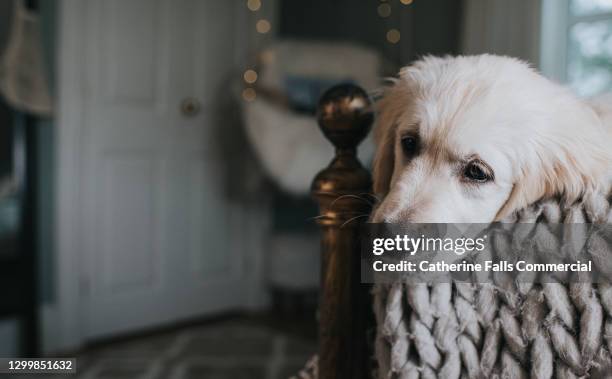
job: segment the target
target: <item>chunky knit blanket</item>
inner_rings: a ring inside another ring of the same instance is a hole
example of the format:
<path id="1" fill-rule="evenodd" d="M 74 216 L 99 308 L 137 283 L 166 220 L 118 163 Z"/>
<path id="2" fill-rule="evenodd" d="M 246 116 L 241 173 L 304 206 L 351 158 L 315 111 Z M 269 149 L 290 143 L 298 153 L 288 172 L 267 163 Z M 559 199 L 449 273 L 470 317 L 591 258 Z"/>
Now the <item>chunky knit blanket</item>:
<path id="1" fill-rule="evenodd" d="M 539 283 L 518 282 L 464 283 L 457 282 L 428 284 L 399 281 L 373 285 L 373 306 L 377 325 L 374 344 L 376 368 L 374 375 L 376 379 L 459 378 L 612 378 L 612 284 L 607 282 L 558 282 L 550 281 Z M 586 197 L 570 206 L 551 200 L 537 203 L 512 215 L 508 225 L 506 238 L 529 238 L 530 228 L 536 228 L 544 223 L 555 224 L 612 224 L 612 193 L 608 192 Z M 609 249 L 610 241 L 599 241 L 597 236 L 586 233 L 579 249 Z M 296 378 L 313 379 L 317 377 L 316 356 Z M 597 263 L 604 272 L 612 273 L 612 260 L 600 259 Z M 512 228 L 518 225 L 522 227 L 521 233 L 513 233 Z M 556 242 L 560 249 L 566 241 L 562 239 Z M 608 251 L 599 256 L 612 257 L 612 252 Z M 509 240 L 507 246 L 518 246 Z"/>
<path id="2" fill-rule="evenodd" d="M 380 379 L 397 378 L 556 378 L 612 377 L 612 284 L 605 282 L 566 282 L 526 283 L 493 281 L 489 283 L 440 283 L 432 284 L 399 282 L 374 285 L 373 292 L 377 330 L 375 343 L 376 377 Z M 612 223 L 611 195 L 602 193 L 584 199 L 579 203 L 564 207 L 559 201 L 541 202 L 513 214 L 506 238 L 524 238 L 529 235 L 529 224 L 535 228 L 542 223 Z M 607 249 L 610 244 L 586 233 L 579 249 Z M 602 270 L 609 272 L 612 262 L 606 259 L 598 262 Z M 511 228 L 521 224 L 521 233 L 512 233 Z M 562 249 L 565 241 L 560 240 L 557 245 Z M 511 240 L 506 246 L 517 246 Z M 608 251 L 603 256 L 612 257 Z"/>

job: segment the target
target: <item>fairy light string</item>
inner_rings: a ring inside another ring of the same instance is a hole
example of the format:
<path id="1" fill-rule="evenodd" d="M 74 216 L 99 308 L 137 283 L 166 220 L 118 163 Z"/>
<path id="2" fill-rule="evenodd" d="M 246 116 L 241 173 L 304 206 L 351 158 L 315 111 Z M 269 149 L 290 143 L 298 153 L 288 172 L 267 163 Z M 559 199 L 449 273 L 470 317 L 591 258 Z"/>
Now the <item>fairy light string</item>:
<path id="1" fill-rule="evenodd" d="M 254 86 L 258 79 L 258 73 L 254 67 L 248 67 L 243 73 L 242 77 L 245 87 L 242 92 L 242 97 L 245 102 L 253 102 L 257 97 L 257 93 Z M 271 22 L 265 18 L 261 17 L 255 22 L 255 31 L 259 34 L 266 34 L 270 32 L 272 28 Z M 253 13 L 257 13 L 261 10 L 263 5 L 262 0 L 246 0 L 246 8 Z"/>
<path id="2" fill-rule="evenodd" d="M 257 96 L 254 86 L 258 78 L 258 72 L 252 67 L 245 70 L 242 77 L 245 85 L 242 95 L 243 100 L 250 102 L 255 100 Z M 380 18 L 387 19 L 391 17 L 393 9 L 392 4 L 392 0 L 380 0 L 376 9 L 377 13 Z M 385 38 L 388 43 L 394 45 L 398 44 L 401 39 L 401 33 L 398 27 L 392 26 L 386 31 Z M 267 19 L 262 17 L 257 19 L 255 26 L 255 31 L 259 34 L 266 34 L 270 32 L 272 28 L 272 23 Z M 263 5 L 262 0 L 246 0 L 246 6 L 250 12 L 257 13 L 262 9 Z M 398 0 L 402 5 L 407 6 L 413 4 L 415 0 Z"/>

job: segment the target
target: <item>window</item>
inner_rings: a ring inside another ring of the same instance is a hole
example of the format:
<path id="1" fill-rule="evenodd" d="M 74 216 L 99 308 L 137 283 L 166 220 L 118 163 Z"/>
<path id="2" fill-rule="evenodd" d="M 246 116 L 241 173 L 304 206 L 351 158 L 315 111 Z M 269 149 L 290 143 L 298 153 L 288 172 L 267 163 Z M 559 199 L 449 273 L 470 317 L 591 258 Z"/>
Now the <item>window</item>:
<path id="1" fill-rule="evenodd" d="M 561 81 L 565 82 L 581 96 L 591 96 L 612 90 L 612 0 L 544 0 L 542 16 L 542 69 L 545 74 Z"/>

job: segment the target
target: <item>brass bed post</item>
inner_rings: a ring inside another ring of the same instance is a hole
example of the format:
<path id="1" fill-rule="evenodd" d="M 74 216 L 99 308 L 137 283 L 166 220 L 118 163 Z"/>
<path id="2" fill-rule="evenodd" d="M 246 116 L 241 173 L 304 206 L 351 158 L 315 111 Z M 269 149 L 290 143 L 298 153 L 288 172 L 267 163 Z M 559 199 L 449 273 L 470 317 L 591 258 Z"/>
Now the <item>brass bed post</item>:
<path id="1" fill-rule="evenodd" d="M 319 379 L 364 378 L 369 376 L 369 357 L 366 334 L 370 310 L 369 305 L 369 287 L 360 283 L 360 247 L 359 230 L 371 210 L 371 175 L 361 164 L 356 155 L 357 146 L 367 136 L 374 118 L 370 101 L 365 91 L 354 85 L 346 84 L 331 88 L 322 97 L 320 101 L 317 116 L 320 127 L 326 138 L 332 142 L 336 149 L 335 156 L 329 166 L 318 174 L 312 183 L 312 194 L 318 203 L 321 217 L 317 219 L 322 233 L 321 258 L 321 284 L 319 310 Z"/>

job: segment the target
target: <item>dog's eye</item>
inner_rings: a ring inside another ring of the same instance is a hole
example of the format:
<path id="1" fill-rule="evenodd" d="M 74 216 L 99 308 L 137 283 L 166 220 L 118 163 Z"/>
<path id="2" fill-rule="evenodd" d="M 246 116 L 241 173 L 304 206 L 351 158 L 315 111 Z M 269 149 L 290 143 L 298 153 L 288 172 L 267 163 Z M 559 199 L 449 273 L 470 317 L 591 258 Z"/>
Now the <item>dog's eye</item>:
<path id="1" fill-rule="evenodd" d="M 482 183 L 492 180 L 493 177 L 491 172 L 483 163 L 474 161 L 469 163 L 465 167 L 463 172 L 463 176 L 471 181 L 475 182 Z"/>
<path id="2" fill-rule="evenodd" d="M 412 157 L 417 154 L 418 148 L 418 137 L 410 135 L 409 135 L 401 137 L 401 141 L 402 149 L 404 153 L 407 157 Z"/>

